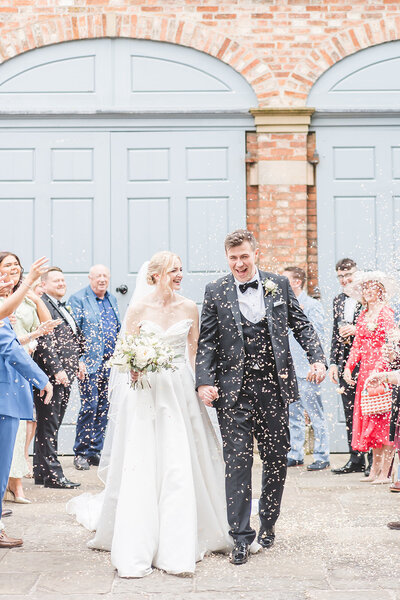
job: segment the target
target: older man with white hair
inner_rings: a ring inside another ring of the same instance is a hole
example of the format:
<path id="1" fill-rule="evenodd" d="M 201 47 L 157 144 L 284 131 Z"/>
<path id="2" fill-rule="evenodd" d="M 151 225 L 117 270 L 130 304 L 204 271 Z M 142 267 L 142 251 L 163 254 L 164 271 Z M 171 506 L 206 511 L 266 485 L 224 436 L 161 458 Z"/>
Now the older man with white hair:
<path id="1" fill-rule="evenodd" d="M 108 292 L 110 278 L 110 271 L 105 265 L 93 265 L 89 272 L 89 286 L 70 296 L 69 303 L 76 321 L 86 339 L 87 352 L 82 359 L 86 366 L 87 374 L 83 381 L 79 382 L 81 401 L 81 408 L 78 417 L 74 450 L 74 465 L 79 470 L 88 470 L 90 466 L 99 464 L 107 422 L 108 412 L 108 383 L 110 371 L 107 362 L 114 352 L 117 335 L 121 327 L 116 297 Z"/>

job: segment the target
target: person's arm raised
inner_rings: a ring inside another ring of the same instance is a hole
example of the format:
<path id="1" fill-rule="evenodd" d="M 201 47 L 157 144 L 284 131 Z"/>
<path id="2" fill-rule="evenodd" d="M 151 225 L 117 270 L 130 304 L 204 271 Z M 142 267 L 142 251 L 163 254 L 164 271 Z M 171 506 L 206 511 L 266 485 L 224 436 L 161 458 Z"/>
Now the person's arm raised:
<path id="1" fill-rule="evenodd" d="M 47 271 L 48 265 L 48 260 L 46 257 L 42 257 L 33 263 L 28 274 L 19 287 L 14 293 L 7 297 L 0 307 L 0 319 L 4 318 L 12 314 L 16 310 L 23 300 L 28 291 L 35 282 L 43 273 Z"/>

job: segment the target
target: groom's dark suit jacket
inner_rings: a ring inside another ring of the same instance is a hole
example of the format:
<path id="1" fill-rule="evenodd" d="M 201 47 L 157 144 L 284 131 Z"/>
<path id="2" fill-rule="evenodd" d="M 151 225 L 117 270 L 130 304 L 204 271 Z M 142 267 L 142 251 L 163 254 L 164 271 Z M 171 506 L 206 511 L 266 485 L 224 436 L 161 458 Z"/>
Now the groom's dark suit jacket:
<path id="1" fill-rule="evenodd" d="M 196 363 L 196 388 L 202 385 L 217 385 L 219 390 L 219 399 L 212 404 L 219 408 L 231 408 L 237 402 L 243 379 L 245 358 L 243 332 L 236 288 L 233 275 L 230 274 L 206 286 L 201 322 L 199 342 Z M 270 293 L 264 296 L 267 320 L 276 366 L 282 401 L 286 404 L 298 399 L 297 382 L 289 346 L 288 329 L 292 329 L 295 338 L 306 352 L 310 363 L 319 362 L 326 363 L 322 347 L 317 334 L 301 309 L 286 277 L 260 271 L 261 280 L 269 279 L 276 283 L 277 291 L 274 296 Z"/>

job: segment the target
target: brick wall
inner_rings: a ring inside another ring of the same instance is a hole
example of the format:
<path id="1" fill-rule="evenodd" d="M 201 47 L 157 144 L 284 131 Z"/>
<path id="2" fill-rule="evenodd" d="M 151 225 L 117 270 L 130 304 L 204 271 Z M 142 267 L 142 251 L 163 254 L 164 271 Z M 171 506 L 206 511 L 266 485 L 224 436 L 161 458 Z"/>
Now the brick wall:
<path id="1" fill-rule="evenodd" d="M 126 37 L 152 39 L 185 45 L 210 54 L 229 64 L 247 79 L 257 94 L 260 107 L 289 107 L 304 106 L 311 87 L 321 74 L 340 59 L 365 47 L 400 38 L 400 0 L 291 0 L 0 0 L 0 63 L 32 48 L 69 40 L 102 37 Z M 270 185 L 248 186 L 248 225 L 260 239 L 262 265 L 277 270 L 289 261 L 307 267 L 311 286 L 317 283 L 316 193 L 315 186 L 274 184 Z M 249 168 L 253 160 L 303 160 L 312 156 L 314 140 L 304 133 L 274 134 L 250 134 L 248 138 Z"/>

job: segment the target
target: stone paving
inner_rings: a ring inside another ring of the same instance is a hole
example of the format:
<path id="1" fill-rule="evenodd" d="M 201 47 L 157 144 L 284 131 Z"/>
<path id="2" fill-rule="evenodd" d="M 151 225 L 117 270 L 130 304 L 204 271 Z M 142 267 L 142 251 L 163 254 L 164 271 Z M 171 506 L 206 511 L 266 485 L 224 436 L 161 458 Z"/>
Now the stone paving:
<path id="1" fill-rule="evenodd" d="M 13 517 L 6 519 L 7 533 L 25 538 L 22 549 L 0 550 L 0 600 L 9 599 L 56 600 L 60 599 L 85 600 L 274 600 L 400 600 L 400 533 L 386 528 L 387 521 L 400 518 L 400 494 L 389 493 L 387 485 L 374 486 L 361 482 L 358 473 L 339 477 L 328 472 L 308 473 L 303 466 L 289 469 L 281 517 L 278 523 L 276 544 L 272 549 L 253 556 L 245 566 L 233 567 L 224 556 L 213 555 L 198 564 L 195 576 L 187 578 L 167 575 L 158 571 L 143 579 L 121 579 L 115 573 L 108 553 L 86 549 L 86 541 L 92 536 L 65 513 L 65 504 L 77 491 L 49 490 L 25 480 L 27 496 L 33 501 L 29 507 L 6 503 L 15 511 Z M 93 467 L 90 472 L 76 472 L 72 466 L 72 458 L 66 456 L 63 460 L 67 477 L 81 481 L 81 491 L 96 491 L 102 489 Z M 260 465 L 257 459 L 254 469 L 254 496 L 259 491 Z M 332 455 L 331 466 L 341 466 L 346 460 L 345 455 Z"/>

